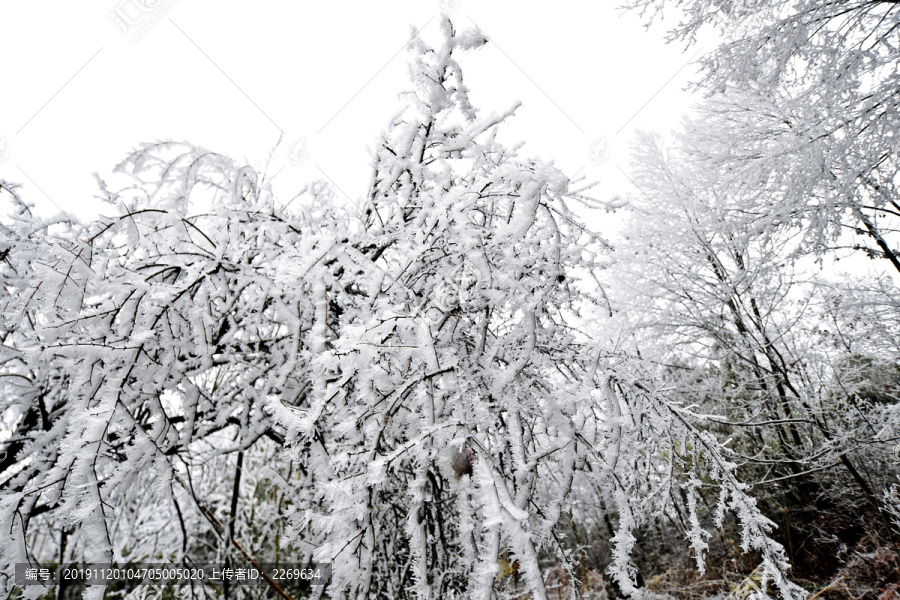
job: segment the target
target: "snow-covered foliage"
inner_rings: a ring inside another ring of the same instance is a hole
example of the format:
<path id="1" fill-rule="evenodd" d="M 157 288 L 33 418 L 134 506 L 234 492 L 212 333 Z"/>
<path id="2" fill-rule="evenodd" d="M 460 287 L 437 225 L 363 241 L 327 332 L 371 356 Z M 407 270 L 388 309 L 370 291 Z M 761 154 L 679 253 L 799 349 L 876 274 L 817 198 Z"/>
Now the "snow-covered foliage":
<path id="1" fill-rule="evenodd" d="M 574 576 L 572 557 L 557 533 L 561 515 L 577 501 L 573 490 L 590 489 L 617 513 L 611 574 L 625 593 L 638 596 L 631 559 L 637 526 L 683 499 L 690 523 L 686 543 L 702 571 L 710 526 L 699 512 L 700 490 L 717 487 L 716 526 L 731 512 L 739 521 L 744 552 L 755 551 L 785 598 L 800 598 L 803 592 L 784 578 L 789 563 L 722 445 L 678 400 L 659 391 L 640 364 L 593 342 L 582 326 L 608 312 L 593 274 L 608 265 L 609 244 L 583 224 L 571 203 L 593 202 L 551 163 L 524 158 L 498 141 L 497 129 L 514 111 L 483 117 L 470 105 L 456 56 L 487 43 L 476 31 L 458 32 L 444 19 L 441 45 L 433 49 L 416 37 L 410 44 L 412 90 L 375 148 L 371 189 L 359 213 L 342 211 L 328 188 L 310 187 L 292 207 L 281 206 L 257 172 L 220 155 L 187 144 L 146 144 L 117 167 L 134 184 L 116 192 L 105 191 L 115 215 L 85 226 L 37 220 L 5 181 L 2 189 L 16 197 L 0 268 L 3 282 L 0 413 L 10 434 L 0 473 L 0 526 L 11 541 L 0 546 L 3 573 L 28 560 L 196 560 L 243 550 L 256 556 L 281 551 L 333 564 L 333 582 L 323 591 L 329 598 L 512 598 L 547 598 L 545 570 L 560 563 Z M 263 525 L 242 520 L 248 495 Z M 285 531 L 265 522 L 288 516 Z"/>
<path id="2" fill-rule="evenodd" d="M 858 251 L 880 262 L 896 276 L 900 269 L 897 234 L 900 215 L 900 114 L 897 99 L 900 48 L 897 3 L 873 1 L 733 0 L 631 0 L 628 5 L 652 22 L 669 16 L 669 40 L 695 44 L 705 29 L 720 37 L 718 45 L 701 56 L 702 75 L 695 86 L 707 96 L 670 146 L 645 138 L 635 154 L 640 216 L 621 255 L 619 300 L 644 301 L 649 309 L 627 316 L 643 332 L 641 354 L 668 365 L 667 379 L 686 397 L 700 401 L 720 424 L 719 438 L 735 436 L 730 448 L 741 448 L 745 465 L 758 465 L 754 480 L 779 484 L 796 504 L 826 505 L 829 470 L 839 468 L 860 497 L 887 521 L 879 506 L 880 492 L 897 474 L 890 452 L 898 437 L 897 287 L 890 274 L 835 280 L 809 269 L 808 255 L 817 258 L 820 267 Z"/>
<path id="3" fill-rule="evenodd" d="M 863 288 L 853 282 L 832 282 L 803 273 L 793 259 L 797 237 L 787 230 L 759 231 L 755 219 L 747 216 L 745 198 L 719 181 L 728 175 L 709 174 L 692 161 L 690 137 L 665 145 L 658 136 L 646 135 L 636 147 L 634 178 L 642 193 L 625 228 L 611 293 L 619 305 L 641 303 L 642 312 L 627 311 L 637 350 L 647 359 L 668 367 L 667 377 L 684 396 L 702 402 L 711 422 L 729 426 L 726 431 L 737 439 L 727 450 L 743 464 L 771 465 L 762 479 L 797 478 L 811 495 L 815 487 L 809 474 L 841 464 L 869 497 L 876 495 L 853 463 L 852 452 L 865 451 L 859 460 L 884 462 L 897 430 L 896 386 L 900 382 L 895 341 L 898 330 L 893 311 L 897 291 L 888 278 Z"/>
<path id="4" fill-rule="evenodd" d="M 679 23 L 670 29 L 670 38 L 691 43 L 704 28 L 710 27 L 725 40 L 702 57 L 703 77 L 697 84 L 709 97 L 698 118 L 702 123 L 692 128 L 697 138 L 696 153 L 705 157 L 707 171 L 728 174 L 723 179 L 744 190 L 745 208 L 769 231 L 787 227 L 803 231 L 803 251 L 821 255 L 840 246 L 864 251 L 872 258 L 885 258 L 900 272 L 896 234 L 898 214 L 898 170 L 900 166 L 900 107 L 895 99 L 900 82 L 900 37 L 896 2 L 860 0 L 684 0 L 673 4 L 658 0 L 630 0 L 629 5 L 650 17 L 677 12 Z"/>
<path id="5" fill-rule="evenodd" d="M 831 280 L 802 268 L 796 250 L 801 237 L 786 228 L 765 229 L 753 207 L 754 189 L 731 185 L 729 173 L 704 170 L 705 161 L 694 153 L 696 123 L 687 122 L 686 130 L 667 143 L 658 135 L 644 135 L 636 145 L 632 173 L 637 190 L 617 251 L 618 261 L 604 278 L 614 305 L 620 307 L 621 348 L 640 356 L 672 395 L 690 405 L 689 414 L 724 443 L 723 455 L 734 461 L 743 480 L 753 484 L 758 496 L 777 497 L 780 506 L 799 512 L 827 511 L 838 502 L 860 502 L 887 524 L 880 497 L 897 472 L 890 455 L 898 436 L 900 370 L 897 350 L 896 287 L 888 275 L 871 281 Z M 831 488 L 837 480 L 850 488 Z"/>

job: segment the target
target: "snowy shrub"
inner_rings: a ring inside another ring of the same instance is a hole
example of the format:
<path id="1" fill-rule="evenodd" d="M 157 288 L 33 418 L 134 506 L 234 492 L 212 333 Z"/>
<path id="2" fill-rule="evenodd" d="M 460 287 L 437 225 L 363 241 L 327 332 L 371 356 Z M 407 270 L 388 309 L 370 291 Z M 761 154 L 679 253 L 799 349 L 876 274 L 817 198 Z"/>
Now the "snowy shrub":
<path id="1" fill-rule="evenodd" d="M 718 488 L 717 524 L 731 511 L 739 518 L 744 552 L 756 552 L 786 599 L 803 593 L 785 579 L 788 561 L 721 446 L 678 402 L 657 391 L 640 366 L 593 341 L 583 326 L 606 312 L 594 273 L 609 264 L 609 244 L 583 224 L 572 203 L 598 205 L 551 163 L 523 158 L 497 141 L 497 129 L 514 111 L 483 117 L 470 104 L 456 55 L 487 43 L 477 31 L 459 33 L 444 19 L 441 45 L 433 49 L 416 37 L 410 44 L 413 91 L 376 146 L 371 187 L 359 214 L 340 210 L 328 188 L 311 187 L 295 209 L 280 205 L 256 171 L 198 147 L 168 143 L 143 146 L 118 167 L 134 184 L 106 195 L 116 215 L 85 226 L 46 223 L 32 217 L 22 201 L 6 225 L 12 240 L 0 270 L 3 279 L 0 412 L 12 433 L 0 477 L 0 525 L 10 540 L 0 545 L 3 573 L 28 560 L 201 560 L 205 550 L 219 557 L 272 551 L 269 524 L 240 523 L 249 498 L 258 514 L 289 517 L 283 539 L 305 558 L 333 563 L 333 581 L 324 591 L 330 598 L 507 598 L 547 598 L 545 572 L 559 564 L 575 578 L 574 562 L 556 530 L 579 488 L 595 489 L 618 512 L 611 573 L 624 593 L 638 595 L 631 560 L 635 528 L 683 496 L 689 515 L 688 548 L 702 572 L 709 533 L 698 511 L 701 489 Z"/>

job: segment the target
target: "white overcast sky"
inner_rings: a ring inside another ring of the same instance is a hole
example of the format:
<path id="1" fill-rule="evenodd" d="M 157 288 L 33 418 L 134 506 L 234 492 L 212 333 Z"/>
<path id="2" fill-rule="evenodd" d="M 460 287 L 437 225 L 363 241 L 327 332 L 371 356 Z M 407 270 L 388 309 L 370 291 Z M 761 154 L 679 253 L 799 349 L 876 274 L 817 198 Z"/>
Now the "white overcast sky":
<path id="1" fill-rule="evenodd" d="M 525 141 L 524 153 L 552 160 L 570 176 L 580 172 L 603 182 L 597 192 L 601 197 L 626 188 L 626 142 L 635 128 L 670 130 L 695 99 L 684 88 L 696 72 L 693 60 L 698 49 L 664 44 L 662 26 L 646 31 L 636 14 L 621 14 L 616 0 L 536 2 L 449 0 L 373 2 L 310 2 L 207 0 L 114 0 L 66 1 L 2 0 L 0 48 L 4 67 L 4 87 L 0 99 L 0 177 L 24 184 L 23 194 L 46 215 L 61 209 L 79 215 L 95 214 L 95 171 L 104 176 L 139 143 L 170 139 L 187 141 L 261 168 L 283 132 L 269 169 L 277 196 L 288 199 L 306 180 L 328 178 L 353 200 L 363 196 L 369 175 L 369 147 L 398 106 L 398 93 L 408 88 L 405 45 L 412 25 L 434 42 L 442 7 L 459 29 L 477 25 L 492 42 L 461 59 L 473 103 L 483 112 L 500 111 L 519 99 L 524 104 L 505 130 L 505 141 Z M 600 165 L 591 161 L 591 150 L 605 137 L 612 157 Z M 309 153 L 304 162 L 291 160 L 291 149 Z"/>

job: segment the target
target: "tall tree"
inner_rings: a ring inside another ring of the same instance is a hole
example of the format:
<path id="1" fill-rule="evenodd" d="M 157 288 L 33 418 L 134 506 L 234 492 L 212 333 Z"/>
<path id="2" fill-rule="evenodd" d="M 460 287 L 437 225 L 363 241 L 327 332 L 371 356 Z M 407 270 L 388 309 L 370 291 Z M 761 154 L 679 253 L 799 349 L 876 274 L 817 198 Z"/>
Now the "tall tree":
<path id="1" fill-rule="evenodd" d="M 695 404 L 719 439 L 730 439 L 729 452 L 742 466 L 742 475 L 763 490 L 781 487 L 781 506 L 811 517 L 808 511 L 829 509 L 837 496 L 826 489 L 836 467 L 844 472 L 843 478 L 857 491 L 842 490 L 843 499 L 860 498 L 877 517 L 879 511 L 877 482 L 890 472 L 885 455 L 891 444 L 894 415 L 890 390 L 894 371 L 887 353 L 863 354 L 890 342 L 892 319 L 876 326 L 846 288 L 842 306 L 840 291 L 799 270 L 792 258 L 798 239 L 794 233 L 783 229 L 759 232 L 757 218 L 747 216 L 745 195 L 755 193 L 719 183 L 730 174 L 705 172 L 692 150 L 693 131 L 666 145 L 658 135 L 644 135 L 636 147 L 633 177 L 638 191 L 617 252 L 620 258 L 610 274 L 611 294 L 635 337 L 632 348 L 647 360 L 663 366 L 656 371 L 688 402 Z M 842 340 L 842 345 L 823 344 L 823 334 Z"/>

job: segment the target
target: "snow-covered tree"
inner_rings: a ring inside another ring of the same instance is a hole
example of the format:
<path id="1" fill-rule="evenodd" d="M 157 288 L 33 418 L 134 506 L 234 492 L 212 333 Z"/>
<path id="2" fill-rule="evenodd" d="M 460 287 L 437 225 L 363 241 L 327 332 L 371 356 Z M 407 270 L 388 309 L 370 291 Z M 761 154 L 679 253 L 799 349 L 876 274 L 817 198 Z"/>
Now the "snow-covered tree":
<path id="1" fill-rule="evenodd" d="M 444 18 L 441 44 L 433 49 L 416 36 L 410 44 L 412 90 L 375 148 L 371 188 L 358 214 L 341 210 L 327 189 L 312 188 L 294 209 L 277 203 L 261 175 L 220 155 L 184 144 L 150 144 L 134 153 L 118 168 L 134 185 L 106 194 L 116 215 L 83 227 L 45 224 L 19 210 L 3 269 L 2 413 L 17 456 L 0 474 L 0 524 L 13 540 L 2 545 L 2 571 L 10 575 L 14 563 L 63 557 L 96 560 L 199 560 L 203 554 L 260 556 L 278 547 L 244 518 L 246 502 L 290 526 L 267 528 L 302 558 L 334 563 L 328 598 L 475 598 L 548 597 L 545 570 L 559 564 L 575 576 L 571 553 L 559 535 L 560 518 L 590 488 L 617 512 L 610 573 L 626 595 L 638 594 L 631 559 L 637 526 L 682 498 L 689 520 L 687 544 L 702 571 L 709 527 L 698 511 L 701 488 L 717 487 L 716 523 L 733 511 L 740 524 L 743 550 L 756 552 L 786 599 L 802 595 L 785 577 L 789 563 L 722 446 L 677 400 L 659 392 L 639 364 L 599 345 L 586 332 L 586 323 L 607 313 L 594 274 L 608 264 L 609 245 L 585 225 L 571 205 L 593 201 L 551 163 L 524 158 L 498 141 L 498 128 L 516 109 L 484 117 L 471 106 L 456 57 L 487 42 L 477 31 L 458 32 Z M 266 472 L 246 474 L 248 464 L 270 463 Z"/>
<path id="2" fill-rule="evenodd" d="M 629 5 L 651 18 L 675 10 L 680 20 L 669 32 L 672 39 L 691 43 L 706 26 L 722 37 L 721 43 L 701 59 L 704 74 L 698 84 L 711 97 L 702 109 L 696 151 L 707 159 L 706 169 L 728 174 L 725 180 L 749 192 L 743 196 L 747 211 L 757 216 L 759 226 L 772 231 L 786 226 L 804 232 L 803 252 L 821 254 L 837 248 L 858 248 L 874 258 L 884 258 L 900 272 L 896 234 L 900 216 L 897 176 L 900 165 L 900 107 L 895 99 L 900 81 L 900 34 L 896 1 L 842 0 L 822 2 L 814 0 L 683 0 L 673 7 L 661 0 L 632 0 Z"/>
<path id="3" fill-rule="evenodd" d="M 878 484 L 891 476 L 888 454 L 896 436 L 896 353 L 889 352 L 896 327 L 892 316 L 880 322 L 869 306 L 877 298 L 890 313 L 891 292 L 881 293 L 835 284 L 802 272 L 792 259 L 798 237 L 788 230 L 759 231 L 757 218 L 747 212 L 744 190 L 720 183 L 728 174 L 705 172 L 689 144 L 693 139 L 689 132 L 666 145 L 658 135 L 644 135 L 637 145 L 632 175 L 638 191 L 617 252 L 619 259 L 609 275 L 610 293 L 633 337 L 631 347 L 647 361 L 661 366 L 655 370 L 673 389 L 673 394 L 695 405 L 719 439 L 730 440 L 727 452 L 741 467 L 741 474 L 761 491 L 781 487 L 779 506 L 801 511 L 827 506 L 836 496 L 827 489 L 836 476 L 856 491 L 842 490 L 843 499 L 857 497 L 878 515 Z"/>

